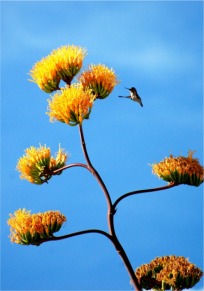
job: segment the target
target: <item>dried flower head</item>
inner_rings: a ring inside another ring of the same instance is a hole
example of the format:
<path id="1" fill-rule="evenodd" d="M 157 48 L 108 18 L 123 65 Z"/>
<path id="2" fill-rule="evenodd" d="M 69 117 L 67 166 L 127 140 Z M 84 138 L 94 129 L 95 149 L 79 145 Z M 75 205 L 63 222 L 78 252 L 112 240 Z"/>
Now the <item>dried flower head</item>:
<path id="1" fill-rule="evenodd" d="M 148 290 L 153 288 L 157 290 L 168 290 L 171 288 L 174 290 L 182 290 L 186 288 L 191 288 L 199 281 L 203 274 L 203 272 L 193 264 L 189 262 L 186 258 L 182 257 L 170 256 L 166 256 L 164 257 L 158 257 L 153 260 L 148 264 L 145 264 L 139 267 L 136 271 L 136 275 L 141 285 L 144 289 Z"/>
<path id="2" fill-rule="evenodd" d="M 94 95 L 95 95 L 95 98 L 103 99 L 107 97 L 112 91 L 113 89 L 119 82 L 117 79 L 117 77 L 112 69 L 110 69 L 104 65 L 98 64 L 100 65 L 90 65 L 88 70 L 83 72 L 80 77 L 79 79 L 82 84 L 84 88 L 88 88 L 92 90 Z"/>
<path id="3" fill-rule="evenodd" d="M 66 221 L 66 217 L 58 211 L 50 211 L 42 213 L 35 214 L 31 214 L 30 211 L 26 211 L 26 209 L 20 209 L 16 211 L 15 210 L 14 215 L 10 213 L 10 218 L 8 219 L 8 223 L 11 232 L 10 237 L 11 241 L 18 244 L 28 245 L 32 244 L 34 245 L 38 245 L 41 238 L 42 239 L 52 237 L 55 232 L 59 231 L 62 225 Z"/>
<path id="4" fill-rule="evenodd" d="M 32 77 L 31 81 L 35 82 L 39 87 L 39 88 L 48 93 L 50 93 L 56 90 L 59 90 L 59 83 L 61 79 L 70 85 L 73 78 L 77 75 L 80 70 L 82 66 L 83 60 L 86 54 L 86 50 L 80 47 L 72 45 L 71 46 L 63 46 L 57 49 L 52 51 L 52 53 L 38 62 L 34 65 L 30 72 L 30 76 Z"/>
<path id="5" fill-rule="evenodd" d="M 179 156 L 180 157 L 175 157 L 171 154 L 169 158 L 166 158 L 162 161 L 158 163 L 152 165 L 151 164 L 153 173 L 155 174 L 164 180 L 169 182 L 173 182 L 177 184 L 186 184 L 195 186 L 199 186 L 203 182 L 204 178 L 204 170 L 197 159 L 192 157 L 194 153 L 193 151 L 189 151 L 189 153 L 187 157 Z"/>
<path id="6" fill-rule="evenodd" d="M 21 179 L 25 179 L 32 183 L 37 184 L 42 184 L 50 179 L 53 174 L 53 171 L 59 169 L 65 165 L 67 159 L 67 155 L 59 146 L 58 154 L 57 152 L 56 158 L 52 157 L 51 154 L 50 149 L 45 146 L 41 146 L 38 148 L 31 146 L 31 147 L 26 149 L 25 151 L 25 155 L 23 156 L 18 160 L 17 169 L 21 174 L 20 177 Z M 62 172 L 58 172 L 59 175 Z"/>
<path id="7" fill-rule="evenodd" d="M 49 112 L 47 113 L 50 117 L 50 121 L 55 121 L 57 120 L 61 122 L 66 123 L 73 126 L 82 123 L 84 119 L 88 119 L 93 105 L 94 97 L 90 90 L 84 90 L 81 84 L 75 84 L 68 87 L 62 89 L 60 93 L 56 93 L 55 95 L 51 97 L 51 100 L 48 100 L 49 106 L 48 108 Z"/>

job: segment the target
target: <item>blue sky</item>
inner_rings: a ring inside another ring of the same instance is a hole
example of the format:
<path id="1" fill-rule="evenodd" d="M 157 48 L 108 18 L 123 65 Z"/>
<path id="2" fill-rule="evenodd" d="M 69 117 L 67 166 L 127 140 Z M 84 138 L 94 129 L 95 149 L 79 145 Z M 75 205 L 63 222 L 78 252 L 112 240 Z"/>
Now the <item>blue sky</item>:
<path id="1" fill-rule="evenodd" d="M 36 247 L 11 244 L 8 238 L 9 228 L 6 222 L 10 213 L 20 208 L 26 208 L 34 213 L 50 210 L 58 210 L 65 214 L 68 220 L 65 226 L 60 230 L 59 235 L 90 228 L 100 228 L 107 231 L 106 216 L 107 206 L 102 193 L 93 177 L 83 169 L 73 168 L 54 178 L 47 185 L 37 186 L 19 178 L 19 174 L 15 169 L 17 161 L 27 147 L 43 144 L 51 147 L 53 154 L 57 151 L 59 142 L 70 154 L 69 163 L 84 162 L 80 147 L 77 127 L 70 127 L 60 123 L 50 123 L 46 111 L 49 95 L 41 91 L 34 83 L 28 82 L 28 73 L 34 64 L 53 50 L 63 45 L 73 44 L 85 47 L 89 53 L 84 61 L 84 69 L 91 63 L 95 64 L 102 63 L 114 69 L 121 82 L 106 100 L 98 100 L 95 104 L 89 120 L 84 122 L 84 132 L 91 161 L 101 175 L 109 190 L 113 201 L 126 192 L 165 185 L 164 181 L 160 180 L 151 173 L 151 168 L 148 164 L 158 162 L 170 154 L 179 155 L 186 155 L 189 149 L 196 150 L 195 156 L 202 162 L 203 107 L 203 56 L 202 37 L 203 3 L 199 1 L 148 1 L 76 2 L 26 1 L 1 1 L 1 139 L 2 143 L 1 216 L 2 247 L 1 260 L 1 290 L 131 290 L 128 275 L 113 246 L 103 237 L 93 234 L 56 242 L 52 242 Z M 197 188 L 183 185 L 169 190 L 130 197 L 120 203 L 115 218 L 116 232 L 130 259 L 134 269 L 158 256 L 171 255 L 184 256 L 201 268 L 203 260 L 203 218 L 202 186 Z M 121 99 L 116 96 L 127 94 L 125 87 L 136 87 L 143 101 L 143 108 L 127 99 Z M 195 286 L 195 290 L 202 289 L 202 281 Z"/>

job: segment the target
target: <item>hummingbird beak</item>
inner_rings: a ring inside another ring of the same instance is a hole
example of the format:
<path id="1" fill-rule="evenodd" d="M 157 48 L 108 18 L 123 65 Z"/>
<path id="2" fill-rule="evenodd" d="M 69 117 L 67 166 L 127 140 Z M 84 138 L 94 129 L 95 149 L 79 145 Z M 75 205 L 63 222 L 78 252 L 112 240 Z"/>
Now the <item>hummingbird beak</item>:
<path id="1" fill-rule="evenodd" d="M 125 89 L 131 90 L 129 88 L 125 87 Z"/>

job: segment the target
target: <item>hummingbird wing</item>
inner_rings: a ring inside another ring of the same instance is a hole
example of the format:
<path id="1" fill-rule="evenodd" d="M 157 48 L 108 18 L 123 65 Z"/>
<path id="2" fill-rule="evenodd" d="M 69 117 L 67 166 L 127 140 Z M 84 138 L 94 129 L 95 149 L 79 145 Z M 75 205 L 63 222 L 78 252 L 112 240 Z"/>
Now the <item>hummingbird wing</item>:
<path id="1" fill-rule="evenodd" d="M 124 98 L 132 98 L 129 96 L 119 96 L 117 97 Z"/>

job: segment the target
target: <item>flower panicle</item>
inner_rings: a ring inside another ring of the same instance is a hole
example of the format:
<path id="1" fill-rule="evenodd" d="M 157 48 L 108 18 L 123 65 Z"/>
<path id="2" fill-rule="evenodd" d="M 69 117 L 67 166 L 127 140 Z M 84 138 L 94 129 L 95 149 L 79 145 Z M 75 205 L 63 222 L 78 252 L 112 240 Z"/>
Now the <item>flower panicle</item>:
<path id="1" fill-rule="evenodd" d="M 136 275 L 142 287 L 147 290 L 152 289 L 161 290 L 168 290 L 171 288 L 174 290 L 182 290 L 186 288 L 192 288 L 200 279 L 203 275 L 202 270 L 198 268 L 193 264 L 189 262 L 186 258 L 172 255 L 172 256 L 157 257 L 148 264 L 145 264 L 136 269 Z"/>
<path id="2" fill-rule="evenodd" d="M 185 184 L 193 186 L 198 186 L 203 183 L 204 179 L 204 169 L 200 164 L 198 160 L 198 159 L 193 157 L 194 151 L 189 151 L 188 156 L 186 157 L 182 156 L 174 157 L 172 154 L 171 156 L 166 158 L 162 161 L 158 163 L 152 164 L 152 172 L 162 179 L 169 182 L 173 182 L 177 184 Z"/>
<path id="3" fill-rule="evenodd" d="M 25 179 L 32 183 L 39 185 L 43 184 L 43 183 L 48 181 L 52 176 L 54 171 L 61 168 L 62 167 L 66 164 L 67 158 L 67 153 L 63 152 L 65 151 L 59 147 L 58 153 L 56 154 L 56 158 L 52 157 L 51 154 L 50 148 L 40 145 L 40 147 L 36 148 L 32 146 L 31 147 L 26 149 L 25 151 L 25 155 L 21 157 L 18 161 L 16 169 L 21 173 L 20 177 L 21 179 Z M 62 172 L 58 172 L 59 175 Z"/>
<path id="4" fill-rule="evenodd" d="M 34 82 L 38 85 L 40 89 L 47 93 L 50 93 L 56 90 L 59 90 L 60 77 L 57 73 L 56 65 L 55 61 L 51 55 L 47 55 L 49 56 L 42 58 L 42 60 L 36 63 L 31 70 L 29 74 L 31 77 L 30 81 Z"/>
<path id="5" fill-rule="evenodd" d="M 111 93 L 114 88 L 119 82 L 115 73 L 113 69 L 109 69 L 107 66 L 100 64 L 96 65 L 90 65 L 87 71 L 82 72 L 82 73 L 79 78 L 80 82 L 81 82 L 83 87 L 91 89 L 92 91 L 95 96 L 95 98 L 102 99 L 106 98 Z"/>
<path id="6" fill-rule="evenodd" d="M 94 102 L 94 97 L 90 89 L 85 90 L 79 82 L 78 84 L 74 84 L 65 88 L 60 91 L 62 92 L 57 93 L 48 100 L 48 110 L 47 114 L 49 115 L 51 122 L 55 121 L 59 121 L 67 124 L 73 126 L 77 125 L 82 123 L 84 119 L 88 119 Z"/>
<path id="7" fill-rule="evenodd" d="M 11 232 L 10 237 L 11 242 L 24 245 L 39 245 L 40 240 L 52 237 L 55 232 L 59 231 L 62 225 L 66 221 L 66 217 L 58 211 L 48 211 L 43 213 L 31 214 L 31 211 L 27 211 L 26 209 L 20 209 L 16 211 L 15 210 L 14 214 L 10 214 L 10 218 L 8 219 L 8 223 Z"/>
<path id="8" fill-rule="evenodd" d="M 87 53 L 85 49 L 78 46 L 72 45 L 67 45 L 54 50 L 47 56 L 43 58 L 34 65 L 29 74 L 32 79 L 30 80 L 38 85 L 40 89 L 48 93 L 52 93 L 52 92 L 60 89 L 59 86 L 61 79 L 69 85 L 70 85 L 72 80 L 79 72 L 83 64 L 83 60 Z"/>
<path id="9" fill-rule="evenodd" d="M 77 46 L 71 45 L 73 46 L 63 46 L 52 52 L 52 55 L 56 61 L 57 72 L 60 78 L 61 79 L 69 85 L 70 85 L 73 78 L 75 76 L 78 74 L 82 66 L 84 57 L 88 54 L 87 53 L 86 49 Z"/>

